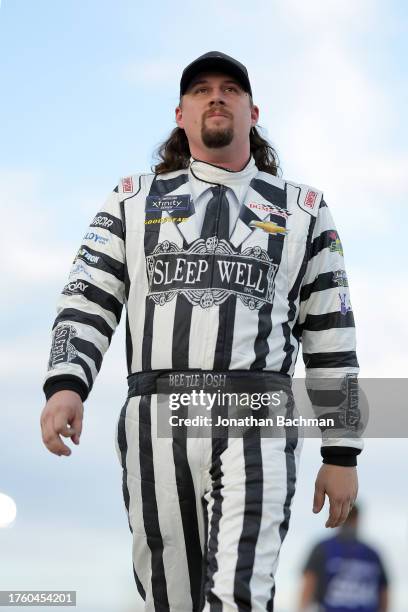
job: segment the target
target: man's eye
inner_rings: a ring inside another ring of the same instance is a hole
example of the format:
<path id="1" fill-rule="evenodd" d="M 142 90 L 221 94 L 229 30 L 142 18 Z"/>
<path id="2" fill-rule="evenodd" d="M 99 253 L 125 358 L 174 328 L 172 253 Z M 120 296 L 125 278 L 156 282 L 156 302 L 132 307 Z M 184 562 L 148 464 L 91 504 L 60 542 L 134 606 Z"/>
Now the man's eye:
<path id="1" fill-rule="evenodd" d="M 224 89 L 227 91 L 228 91 L 228 90 L 233 92 L 237 92 L 238 91 L 236 87 L 232 86 L 229 86 Z"/>
<path id="2" fill-rule="evenodd" d="M 196 88 L 195 93 L 205 93 L 207 90 L 207 88 L 203 87 L 201 87 L 197 89 Z"/>

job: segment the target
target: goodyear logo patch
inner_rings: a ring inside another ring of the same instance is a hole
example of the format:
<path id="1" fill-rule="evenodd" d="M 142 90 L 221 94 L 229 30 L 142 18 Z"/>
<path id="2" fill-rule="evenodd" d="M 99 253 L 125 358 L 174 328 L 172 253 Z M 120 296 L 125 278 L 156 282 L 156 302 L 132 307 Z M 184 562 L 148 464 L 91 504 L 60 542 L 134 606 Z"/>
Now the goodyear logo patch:
<path id="1" fill-rule="evenodd" d="M 144 223 L 145 225 L 156 224 L 161 224 L 170 222 L 171 223 L 180 223 L 185 221 L 189 218 L 187 217 L 158 217 L 160 218 L 146 219 Z"/>

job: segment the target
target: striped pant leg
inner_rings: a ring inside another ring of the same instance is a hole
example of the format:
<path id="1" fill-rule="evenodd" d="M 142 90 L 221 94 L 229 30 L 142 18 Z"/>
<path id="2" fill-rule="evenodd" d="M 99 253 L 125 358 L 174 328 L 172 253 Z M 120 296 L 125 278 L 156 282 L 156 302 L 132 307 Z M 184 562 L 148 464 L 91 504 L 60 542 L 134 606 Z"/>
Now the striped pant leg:
<path id="1" fill-rule="evenodd" d="M 145 602 L 145 611 L 198 612 L 202 607 L 203 550 L 205 542 L 203 513 L 201 499 L 201 450 L 200 441 L 157 437 L 156 426 L 156 396 L 133 397 L 125 403 L 118 423 L 116 448 L 123 468 L 123 494 L 130 527 L 133 535 L 133 565 L 135 579 L 138 590 Z"/>
<path id="2" fill-rule="evenodd" d="M 209 527 L 204 612 L 255 611 L 272 612 L 275 589 L 275 578 L 280 548 L 288 529 L 291 503 L 294 495 L 300 454 L 303 440 L 278 438 L 241 438 L 229 438 L 227 446 L 213 462 L 211 479 L 206 496 Z"/>

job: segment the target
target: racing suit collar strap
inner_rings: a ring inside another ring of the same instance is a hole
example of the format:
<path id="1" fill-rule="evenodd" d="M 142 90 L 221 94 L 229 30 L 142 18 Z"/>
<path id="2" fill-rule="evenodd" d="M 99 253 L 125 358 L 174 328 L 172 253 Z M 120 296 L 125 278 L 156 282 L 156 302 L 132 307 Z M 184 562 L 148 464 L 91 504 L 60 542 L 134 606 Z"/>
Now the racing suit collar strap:
<path id="1" fill-rule="evenodd" d="M 221 184 L 229 186 L 251 180 L 258 171 L 253 156 L 251 155 L 245 167 L 239 171 L 232 171 L 210 163 L 196 159 L 191 156 L 190 161 L 189 170 L 199 180 L 207 183 L 216 184 Z"/>

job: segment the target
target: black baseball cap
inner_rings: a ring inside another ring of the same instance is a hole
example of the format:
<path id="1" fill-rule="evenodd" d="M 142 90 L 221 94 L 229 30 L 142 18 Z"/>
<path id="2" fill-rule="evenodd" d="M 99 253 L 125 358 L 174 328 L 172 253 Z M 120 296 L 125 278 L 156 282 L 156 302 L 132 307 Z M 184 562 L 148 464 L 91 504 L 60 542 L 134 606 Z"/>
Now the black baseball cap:
<path id="1" fill-rule="evenodd" d="M 242 88 L 252 96 L 251 87 L 247 70 L 245 66 L 235 59 L 219 51 L 211 51 L 199 57 L 188 65 L 184 70 L 181 77 L 180 86 L 180 97 L 185 94 L 191 81 L 198 73 L 212 71 L 225 73 L 233 77 L 241 84 Z"/>

